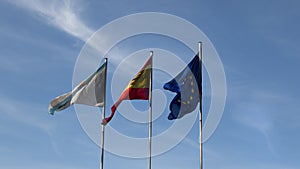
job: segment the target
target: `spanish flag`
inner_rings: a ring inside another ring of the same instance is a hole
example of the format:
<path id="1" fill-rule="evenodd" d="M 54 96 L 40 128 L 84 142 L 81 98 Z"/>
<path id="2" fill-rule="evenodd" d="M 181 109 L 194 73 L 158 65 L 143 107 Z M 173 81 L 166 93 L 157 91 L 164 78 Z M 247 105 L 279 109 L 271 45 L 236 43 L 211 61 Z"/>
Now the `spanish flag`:
<path id="1" fill-rule="evenodd" d="M 117 108 L 122 101 L 125 100 L 149 100 L 149 92 L 152 68 L 152 51 L 150 57 L 142 68 L 136 75 L 129 83 L 127 87 L 125 88 L 120 97 L 117 101 L 111 108 L 111 112 L 110 116 L 104 119 L 103 118 L 102 124 L 104 125 L 108 123 L 113 117 Z"/>

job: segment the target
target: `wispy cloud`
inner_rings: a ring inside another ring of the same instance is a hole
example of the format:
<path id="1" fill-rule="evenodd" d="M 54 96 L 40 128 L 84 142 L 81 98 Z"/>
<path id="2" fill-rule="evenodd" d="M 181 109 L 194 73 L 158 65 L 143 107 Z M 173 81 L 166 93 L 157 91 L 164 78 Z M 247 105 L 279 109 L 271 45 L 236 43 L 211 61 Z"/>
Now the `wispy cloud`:
<path id="1" fill-rule="evenodd" d="M 94 72 L 94 67 L 90 66 L 90 65 L 95 63 L 96 68 L 98 65 L 98 56 L 105 53 L 102 50 L 107 43 L 108 39 L 103 36 L 93 38 L 92 40 L 88 40 L 93 34 L 96 30 L 88 26 L 80 17 L 80 12 L 84 11 L 83 5 L 83 1 L 79 0 L 54 0 L 50 1 L 38 0 L 18 0 L 12 1 L 8 0 L 6 1 L 21 9 L 25 10 L 29 12 L 38 19 L 43 22 L 51 26 L 56 29 L 60 30 L 64 32 L 68 35 L 72 36 L 86 43 L 85 49 L 83 53 L 84 62 L 89 64 L 84 67 L 90 68 L 92 67 Z M 48 48 L 54 46 L 54 45 L 39 40 L 34 43 L 42 44 Z M 21 40 L 32 41 L 30 38 L 16 36 L 13 33 L 13 37 L 9 37 L 12 38 L 19 38 L 16 40 Z M 7 69 L 11 69 L 9 66 Z"/>
<path id="2" fill-rule="evenodd" d="M 80 2 L 76 0 L 75 1 L 67 0 L 54 0 L 50 1 L 36 0 L 17 0 L 13 1 L 7 1 L 19 7 L 23 8 L 32 12 L 38 16 L 44 21 L 59 29 L 64 31 L 69 34 L 83 41 L 85 41 L 91 36 L 94 31 L 89 27 L 79 18 L 78 13 L 80 9 Z"/>
<path id="3" fill-rule="evenodd" d="M 277 155 L 277 154 L 274 149 L 272 144 L 272 140 L 270 137 L 270 133 L 274 132 L 273 131 L 274 122 L 273 122 L 271 117 L 270 116 L 270 115 L 266 109 L 260 105 L 255 104 L 257 105 L 256 106 L 252 105 L 245 106 L 245 107 L 249 107 L 248 109 L 252 112 L 247 112 L 237 117 L 240 122 L 246 126 L 253 129 L 262 134 L 262 135 L 265 139 L 269 151 L 273 153 L 273 155 Z"/>
<path id="4" fill-rule="evenodd" d="M 86 45 L 81 55 L 83 55 L 84 59 L 88 64 L 87 68 L 91 68 L 90 63 L 97 63 L 99 54 L 103 55 L 108 51 L 104 51 L 104 49 L 108 49 L 113 43 L 113 37 L 108 38 L 103 34 L 100 36 L 97 35 L 91 38 L 96 31 L 96 30 L 87 25 L 80 17 L 80 12 L 84 10 L 83 5 L 83 1 L 79 0 L 54 0 L 50 1 L 38 0 L 19 0 L 11 1 L 7 1 L 16 6 L 26 10 L 32 13 L 39 18 L 44 22 L 54 27 L 59 30 L 63 31 L 72 36 L 86 43 Z M 118 47 L 114 47 L 117 52 L 113 53 L 113 58 L 109 61 L 114 64 L 115 64 L 122 60 L 124 56 L 121 51 L 118 51 Z"/>
<path id="5" fill-rule="evenodd" d="M 60 155 L 55 143 L 52 138 L 53 132 L 56 128 L 54 124 L 49 122 L 36 114 L 33 114 L 36 112 L 40 112 L 44 110 L 41 105 L 39 105 L 32 103 L 21 102 L 16 99 L 9 99 L 5 97 L 1 96 L 0 97 L 0 108 L 1 116 L 6 120 L 13 121 L 41 130 L 48 135 L 52 145 L 53 150 L 55 151 L 57 155 Z M 18 135 L 17 133 L 8 131 L 4 130 L 6 131 L 0 131 L 1 132 L 5 132 L 5 134 L 13 135 Z M 34 113 L 32 114 L 25 113 L 27 112 L 33 112 Z"/>
<path id="6" fill-rule="evenodd" d="M 29 69 L 25 69 L 24 65 L 29 65 L 29 64 L 37 66 L 42 65 L 46 59 L 52 60 L 53 58 L 58 59 L 63 62 L 73 62 L 74 58 L 69 56 L 74 55 L 74 50 L 66 50 L 66 47 L 56 43 L 51 42 L 46 39 L 42 39 L 34 37 L 30 34 L 24 34 L 20 32 L 1 27 L 0 30 L 0 37 L 4 40 L 10 41 L 8 43 L 14 43 L 14 49 L 18 49 L 18 44 L 25 44 L 25 46 L 34 46 L 38 49 L 42 49 L 46 53 L 48 53 L 48 58 L 44 57 L 47 55 L 44 55 L 41 57 L 32 56 L 32 53 L 28 52 L 29 53 L 24 53 L 22 49 L 20 50 L 9 50 L 11 49 L 3 50 L 1 53 L 0 71 L 5 71 L 11 73 L 23 73 L 26 71 L 32 71 Z M 60 54 L 59 56 L 50 54 L 50 52 L 55 52 Z"/>
<path id="7" fill-rule="evenodd" d="M 40 107 L 42 107 L 43 106 L 31 103 L 21 102 L 16 99 L 9 99 L 6 97 L 0 96 L 0 110 L 2 115 L 0 116 L 5 117 L 6 117 L 13 120 L 39 129 L 44 131 L 48 133 L 52 131 L 55 127 L 56 126 L 42 119 L 39 115 L 38 117 L 37 114 L 31 114 L 31 115 L 25 112 L 39 112 L 47 110 Z"/>
<path id="8" fill-rule="evenodd" d="M 278 151 L 277 142 L 274 140 L 278 140 L 278 136 L 279 134 L 277 130 L 279 126 L 284 126 L 288 128 L 293 123 L 295 116 L 291 116 L 295 113 L 291 113 L 283 118 L 289 118 L 290 124 L 282 124 L 281 120 L 277 120 L 280 116 L 282 110 L 288 109 L 293 109 L 290 104 L 294 102 L 292 98 L 286 94 L 276 93 L 271 90 L 265 89 L 264 90 L 247 86 L 248 90 L 245 90 L 245 87 L 241 87 L 240 90 L 235 90 L 235 92 L 240 94 L 235 95 L 234 101 L 240 103 L 234 107 L 236 107 L 234 112 L 233 118 L 242 125 L 259 133 L 264 140 L 267 148 L 272 155 L 276 157 L 280 156 L 277 151 Z M 285 107 L 285 108 L 278 107 L 279 104 L 290 105 L 290 108 Z M 240 101 L 236 101 L 237 98 Z M 249 92 L 249 88 L 251 89 Z M 247 96 L 247 98 L 244 97 Z"/>
<path id="9" fill-rule="evenodd" d="M 15 132 L 15 128 L 11 130 L 11 126 L 15 124 L 22 124 L 26 126 L 27 131 L 31 131 L 39 130 L 43 133 L 48 136 L 48 140 L 51 145 L 52 149 L 55 153 L 55 155 L 59 157 L 63 157 L 64 155 L 60 149 L 60 133 L 57 129 L 62 127 L 60 123 L 53 120 L 49 121 L 49 116 L 46 109 L 45 105 L 41 105 L 36 103 L 20 101 L 17 99 L 10 99 L 6 97 L 0 96 L 0 114 L 2 118 L 0 121 L 0 128 L 3 130 L 0 130 L 0 134 L 3 134 L 13 138 L 16 137 L 20 139 L 24 139 L 22 135 L 19 135 L 19 133 Z M 73 143 L 72 144 L 78 145 L 83 148 L 84 146 L 88 149 L 82 154 L 87 154 L 87 155 L 91 154 L 89 150 L 91 150 L 95 148 L 93 144 L 88 144 L 91 140 L 86 140 L 82 138 L 74 138 L 69 140 Z M 0 145 L 0 153 L 11 152 L 16 153 L 15 150 L 9 150 L 11 148 Z M 31 137 L 25 137 L 30 141 Z"/>

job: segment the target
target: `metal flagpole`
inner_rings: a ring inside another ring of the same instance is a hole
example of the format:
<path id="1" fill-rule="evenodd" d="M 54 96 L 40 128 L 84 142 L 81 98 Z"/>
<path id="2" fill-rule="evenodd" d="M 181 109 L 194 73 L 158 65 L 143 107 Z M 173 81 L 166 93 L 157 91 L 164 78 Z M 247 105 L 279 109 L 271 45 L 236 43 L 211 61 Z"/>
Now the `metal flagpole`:
<path id="1" fill-rule="evenodd" d="M 198 54 L 200 62 L 200 67 L 201 83 L 201 87 L 200 91 L 201 90 L 200 94 L 199 98 L 200 96 L 200 107 L 199 124 L 199 139 L 200 143 L 199 143 L 200 159 L 200 169 L 203 169 L 203 151 L 202 134 L 202 42 L 199 42 L 198 45 Z"/>
<path id="2" fill-rule="evenodd" d="M 105 126 L 106 125 L 102 124 L 102 133 L 101 148 L 101 154 L 100 165 L 100 169 L 103 169 L 104 161 L 104 138 L 105 130 Z M 105 117 L 106 107 L 105 109 L 106 105 L 106 87 L 107 71 L 107 63 L 108 59 L 106 57 L 105 59 L 106 68 L 105 71 L 105 77 L 104 81 L 105 79 L 104 88 L 104 103 L 102 115 L 102 119 L 103 121 Z"/>
<path id="3" fill-rule="evenodd" d="M 152 82 L 153 66 L 152 67 L 153 63 L 153 51 L 150 51 L 151 62 L 151 66 L 150 81 L 150 89 L 149 94 L 150 94 L 149 96 L 150 104 L 149 121 L 149 156 L 148 165 L 148 169 L 151 169 L 151 165 L 152 151 L 152 84 L 153 86 Z"/>

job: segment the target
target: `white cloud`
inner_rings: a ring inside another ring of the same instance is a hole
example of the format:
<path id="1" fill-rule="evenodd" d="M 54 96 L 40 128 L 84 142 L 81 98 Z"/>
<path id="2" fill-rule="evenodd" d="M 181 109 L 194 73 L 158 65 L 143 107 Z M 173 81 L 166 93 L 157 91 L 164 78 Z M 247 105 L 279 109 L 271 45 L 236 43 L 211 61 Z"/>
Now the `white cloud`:
<path id="1" fill-rule="evenodd" d="M 83 1 L 79 0 L 53 0 L 49 1 L 39 0 L 20 0 L 10 1 L 8 0 L 11 4 L 29 11 L 40 18 L 44 22 L 54 27 L 67 33 L 72 36 L 77 38 L 82 41 L 87 43 L 85 47 L 86 47 L 85 53 L 92 54 L 91 56 L 98 56 L 107 52 L 102 49 L 106 49 L 108 44 L 112 44 L 108 41 L 112 38 L 108 39 L 105 35 L 101 35 L 101 37 L 97 36 L 91 39 L 88 39 L 97 31 L 85 24 L 85 23 L 80 17 L 80 11 L 84 10 L 82 9 Z M 84 58 L 89 64 L 95 62 L 95 57 L 86 57 Z M 115 60 L 112 60 L 112 62 L 116 62 L 116 60 L 120 60 L 123 58 L 118 54 L 114 53 Z"/>
<path id="2" fill-rule="evenodd" d="M 44 21 L 59 29 L 64 31 L 69 34 L 83 41 L 85 41 L 91 36 L 94 31 L 85 24 L 78 16 L 78 12 L 80 8 L 80 4 L 78 1 L 64 0 L 54 0 L 50 1 L 36 0 L 17 0 L 13 1 L 7 1 L 19 7 L 23 8 L 32 12 L 40 17 Z"/>

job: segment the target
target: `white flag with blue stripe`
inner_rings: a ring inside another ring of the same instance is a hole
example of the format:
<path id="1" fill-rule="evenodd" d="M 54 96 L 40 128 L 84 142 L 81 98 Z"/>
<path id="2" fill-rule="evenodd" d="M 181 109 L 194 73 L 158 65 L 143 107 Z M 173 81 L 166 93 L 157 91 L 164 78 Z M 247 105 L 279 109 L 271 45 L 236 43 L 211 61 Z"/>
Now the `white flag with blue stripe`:
<path id="1" fill-rule="evenodd" d="M 66 108 L 75 103 L 80 104 L 92 106 L 103 107 L 105 98 L 104 97 L 106 78 L 107 61 L 96 71 L 90 77 L 83 81 L 70 92 L 57 97 L 51 101 L 48 109 L 49 113 L 53 115 L 55 111 L 60 111 Z"/>

